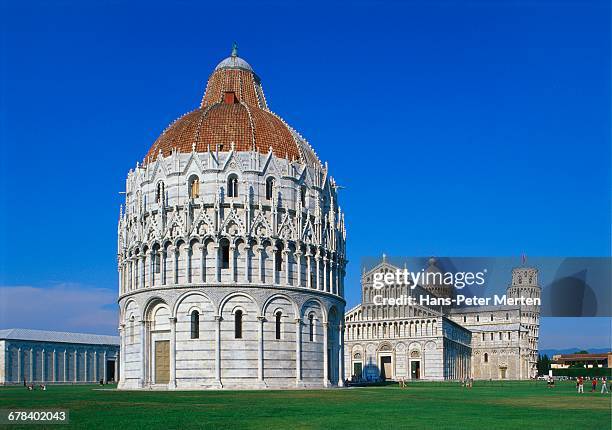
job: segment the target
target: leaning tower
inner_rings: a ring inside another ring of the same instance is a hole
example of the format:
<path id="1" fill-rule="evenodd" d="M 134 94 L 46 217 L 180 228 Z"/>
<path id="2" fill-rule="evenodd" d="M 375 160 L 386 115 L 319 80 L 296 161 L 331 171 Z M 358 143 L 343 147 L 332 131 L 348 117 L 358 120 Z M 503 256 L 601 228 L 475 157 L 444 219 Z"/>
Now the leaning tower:
<path id="1" fill-rule="evenodd" d="M 520 322 L 521 327 L 520 336 L 520 367 L 521 379 L 533 377 L 537 375 L 538 341 L 539 336 L 540 314 L 540 306 L 534 305 L 521 305 L 520 314 Z M 512 283 L 507 290 L 507 297 L 513 299 L 524 298 L 541 299 L 541 289 L 538 283 L 538 272 L 536 268 L 528 267 L 519 267 L 512 270 Z"/>

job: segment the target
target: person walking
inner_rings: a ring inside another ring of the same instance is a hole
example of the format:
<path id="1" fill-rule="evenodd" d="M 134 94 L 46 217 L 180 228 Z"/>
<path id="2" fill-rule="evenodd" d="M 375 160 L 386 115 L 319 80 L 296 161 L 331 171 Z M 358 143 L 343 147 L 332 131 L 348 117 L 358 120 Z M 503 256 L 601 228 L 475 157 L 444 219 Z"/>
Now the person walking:
<path id="1" fill-rule="evenodd" d="M 582 376 L 579 376 L 577 381 L 578 393 L 584 393 L 584 380 Z"/>
<path id="2" fill-rule="evenodd" d="M 609 393 L 608 387 L 607 384 L 607 380 L 605 376 L 603 378 L 602 376 L 601 382 L 602 386 L 601 390 L 601 394 L 605 394 Z"/>

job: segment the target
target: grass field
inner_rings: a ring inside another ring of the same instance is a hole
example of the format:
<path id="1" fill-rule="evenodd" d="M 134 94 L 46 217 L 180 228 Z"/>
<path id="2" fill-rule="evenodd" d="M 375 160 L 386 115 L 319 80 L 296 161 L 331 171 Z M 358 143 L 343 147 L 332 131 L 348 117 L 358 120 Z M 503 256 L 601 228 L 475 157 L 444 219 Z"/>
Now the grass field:
<path id="1" fill-rule="evenodd" d="M 546 382 L 476 382 L 473 389 L 468 390 L 455 383 L 428 383 L 424 382 L 401 389 L 396 385 L 381 387 L 291 391 L 225 391 L 129 392 L 113 390 L 101 390 L 96 386 L 50 386 L 47 391 L 28 392 L 24 387 L 0 388 L 0 409 L 23 408 L 61 408 L 70 410 L 70 426 L 76 428 L 171 429 L 199 428 L 222 429 L 391 429 L 395 428 L 436 429 L 506 429 L 529 428 L 562 429 L 609 429 L 611 425 L 612 396 L 588 392 L 578 395 L 572 382 L 561 383 L 554 389 L 546 389 Z"/>

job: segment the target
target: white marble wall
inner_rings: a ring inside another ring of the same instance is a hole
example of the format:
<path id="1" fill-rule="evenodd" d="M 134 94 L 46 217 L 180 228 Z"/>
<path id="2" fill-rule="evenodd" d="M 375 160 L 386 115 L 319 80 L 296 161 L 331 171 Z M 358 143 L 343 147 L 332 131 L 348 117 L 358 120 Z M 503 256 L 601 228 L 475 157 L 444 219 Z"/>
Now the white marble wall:
<path id="1" fill-rule="evenodd" d="M 169 389 L 321 387 L 338 384 L 341 370 L 339 359 L 342 354 L 339 333 L 341 327 L 344 301 L 331 294 L 304 293 L 300 288 L 284 289 L 275 288 L 210 286 L 193 288 L 160 287 L 136 292 L 120 299 L 121 315 L 121 337 L 123 344 L 123 378 L 120 389 L 136 389 L 146 387 Z M 154 344 L 155 340 L 170 340 L 171 375 L 169 384 L 160 384 L 155 381 L 155 361 Z M 195 309 L 200 313 L 199 338 L 191 339 L 191 314 Z M 235 338 L 235 320 L 237 310 L 242 312 L 242 338 Z M 280 339 L 276 339 L 276 315 L 280 311 L 281 317 Z M 329 361 L 330 374 L 326 374 L 325 361 Z M 310 335 L 310 316 L 312 316 L 312 341 Z M 328 353 L 324 347 L 326 340 Z"/>
<path id="2" fill-rule="evenodd" d="M 0 367 L 5 372 L 0 379 L 0 384 L 22 384 L 24 379 L 29 383 L 60 383 L 96 383 L 102 379 L 107 381 L 106 361 L 118 362 L 119 347 L 108 345 L 95 345 L 56 343 L 52 342 L 37 342 L 14 340 L 0 341 L 4 344 L 0 351 Z M 115 380 L 117 379 L 119 370 L 117 366 Z"/>

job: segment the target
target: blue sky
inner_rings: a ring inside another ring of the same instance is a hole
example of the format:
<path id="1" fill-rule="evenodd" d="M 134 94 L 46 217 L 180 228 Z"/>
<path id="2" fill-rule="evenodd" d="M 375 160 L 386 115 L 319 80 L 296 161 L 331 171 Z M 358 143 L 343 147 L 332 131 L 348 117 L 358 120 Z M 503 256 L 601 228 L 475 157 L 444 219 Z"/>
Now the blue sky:
<path id="1" fill-rule="evenodd" d="M 241 54 L 261 76 L 270 107 L 307 137 L 342 186 L 341 203 L 347 213 L 349 265 L 347 300 L 350 306 L 359 301 L 359 260 L 366 255 L 518 256 L 522 253 L 545 256 L 610 256 L 610 9 L 607 1 L 434 1 L 402 2 L 362 1 L 346 3 L 232 2 L 227 6 L 197 2 L 150 3 L 126 2 L 24 2 L 1 3 L 0 124 L 1 157 L 0 272 L 4 309 L 0 324 L 78 329 L 78 323 L 50 321 L 41 310 L 34 317 L 25 305 L 51 294 L 81 296 L 93 309 L 100 290 L 105 303 L 95 310 L 99 323 L 87 331 L 110 332 L 116 325 L 111 316 L 116 285 L 116 224 L 125 175 L 169 122 L 198 105 L 209 74 L 237 40 Z M 610 320 L 607 333 L 596 320 L 574 322 L 581 328 L 556 341 L 554 347 L 610 345 Z M 553 334 L 566 325 L 552 322 L 542 327 L 542 344 L 547 347 L 546 330 Z M 595 331 L 601 335 L 586 340 L 579 334 Z"/>

